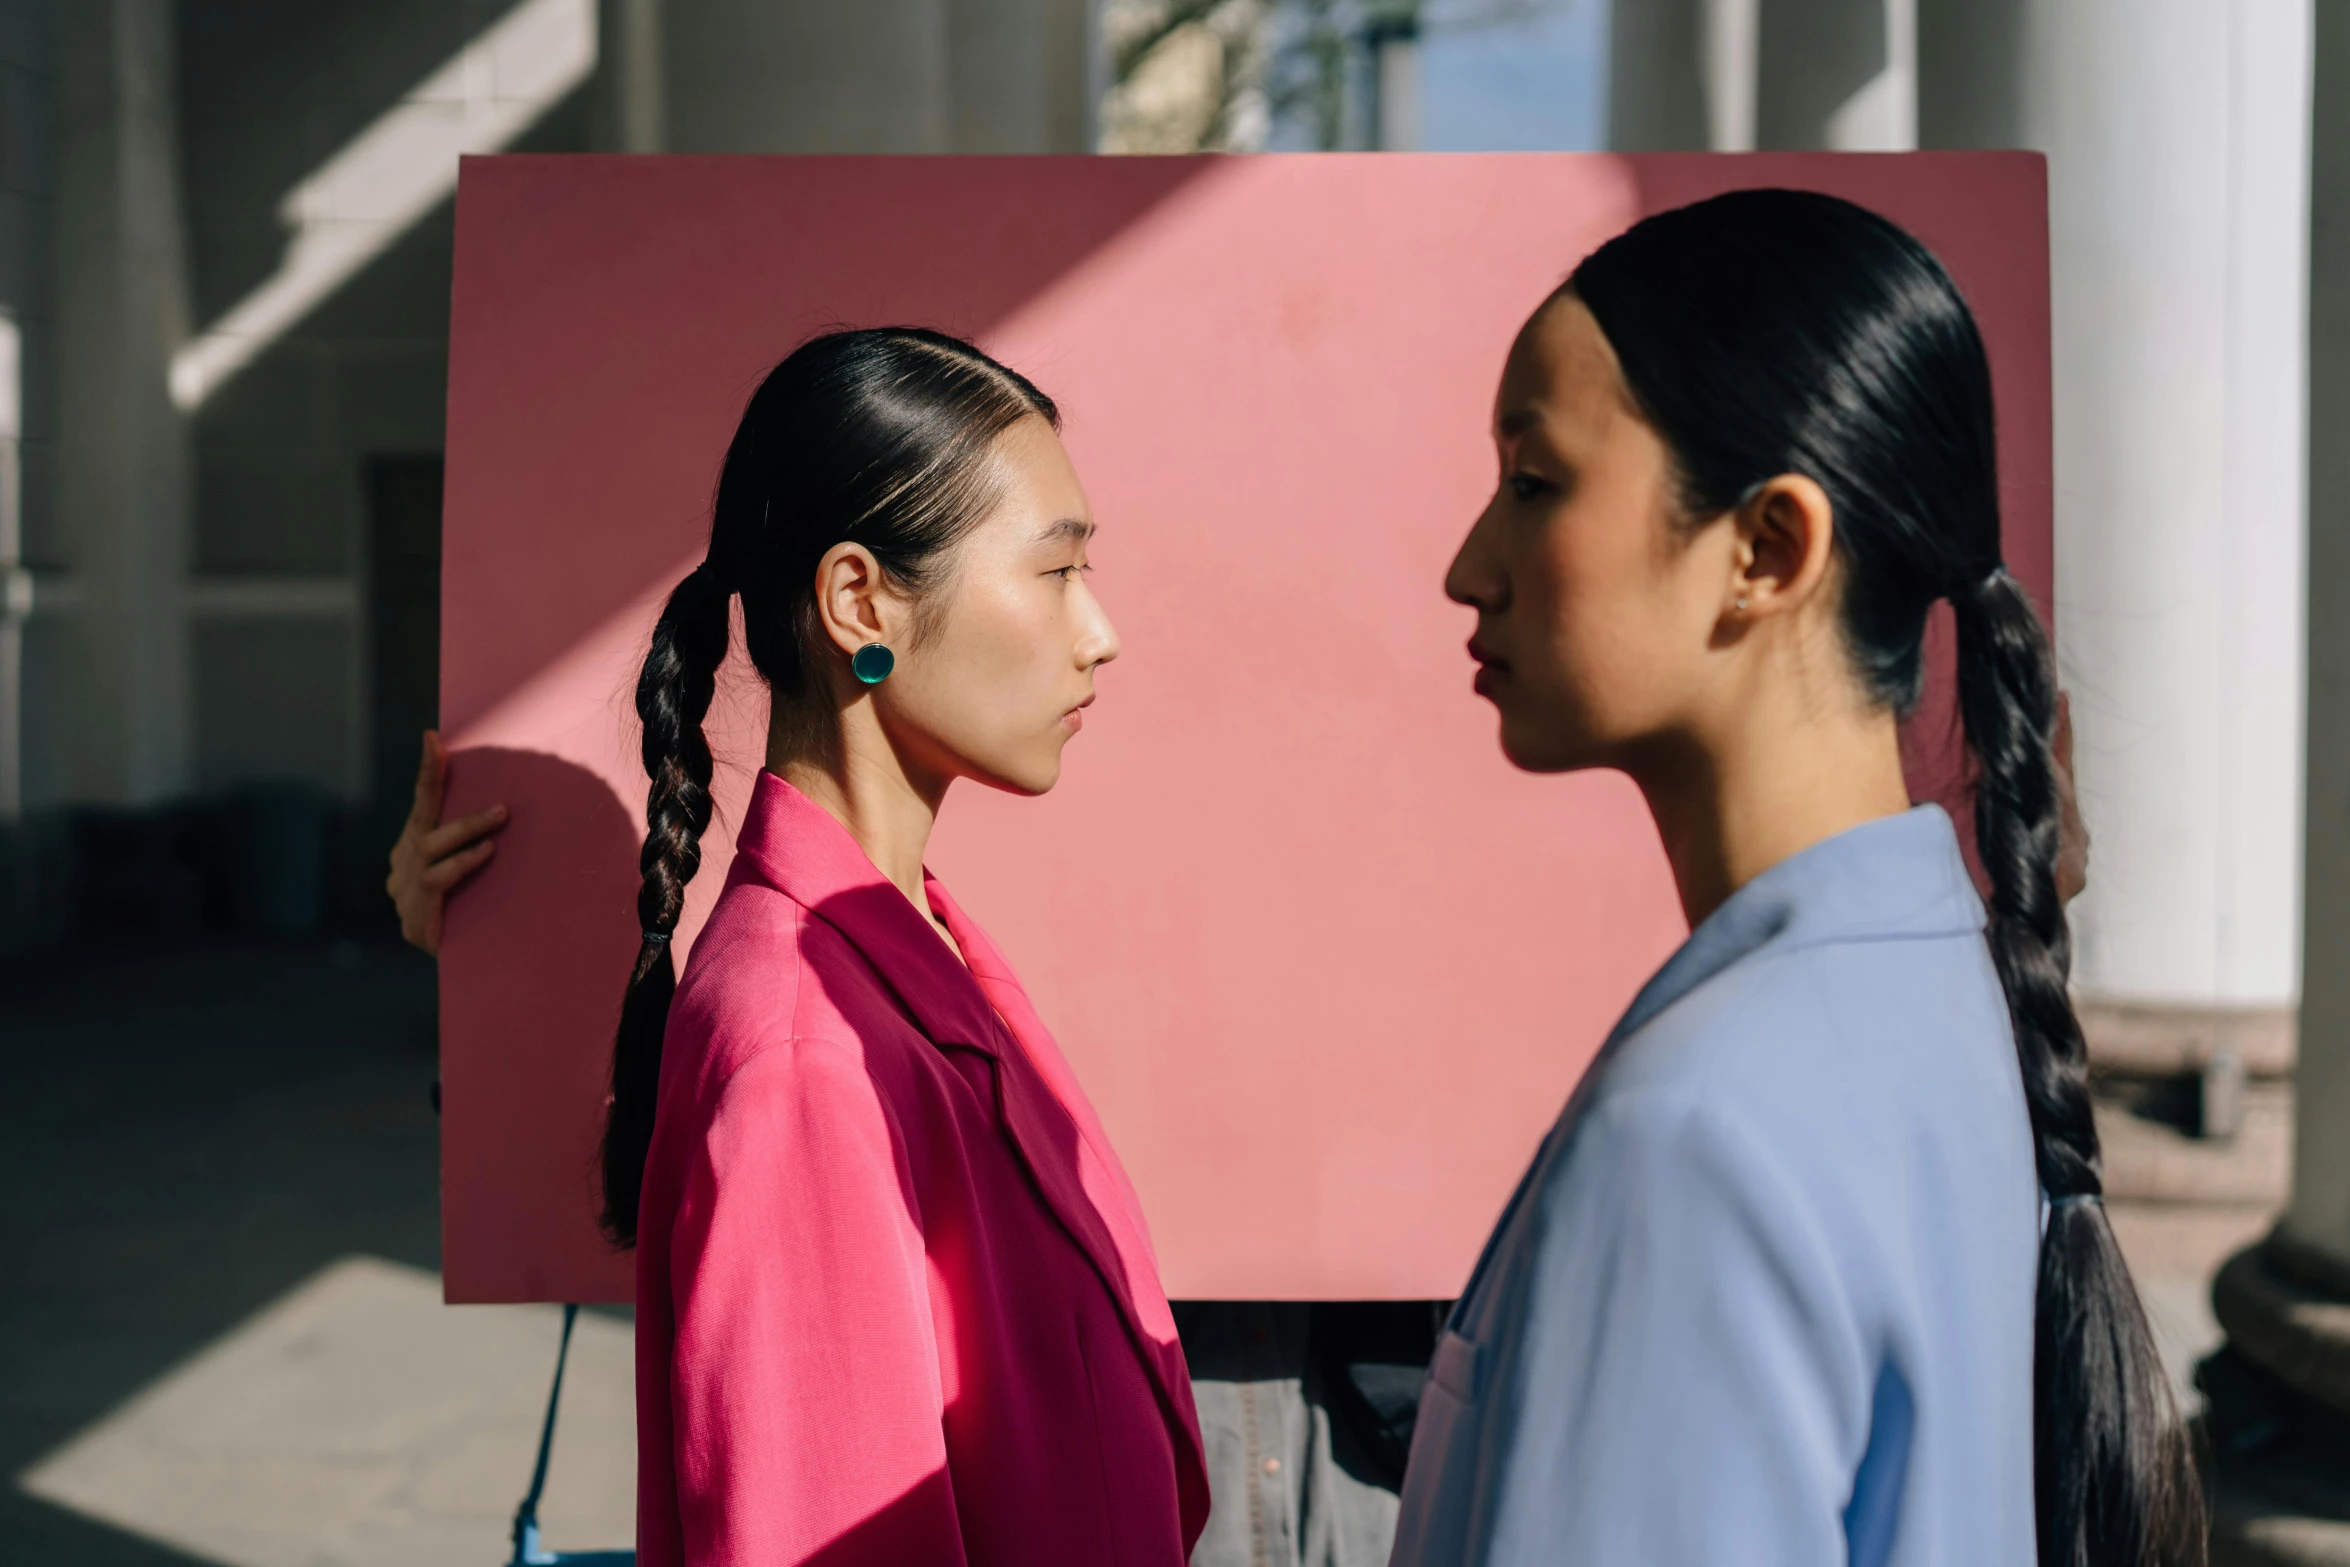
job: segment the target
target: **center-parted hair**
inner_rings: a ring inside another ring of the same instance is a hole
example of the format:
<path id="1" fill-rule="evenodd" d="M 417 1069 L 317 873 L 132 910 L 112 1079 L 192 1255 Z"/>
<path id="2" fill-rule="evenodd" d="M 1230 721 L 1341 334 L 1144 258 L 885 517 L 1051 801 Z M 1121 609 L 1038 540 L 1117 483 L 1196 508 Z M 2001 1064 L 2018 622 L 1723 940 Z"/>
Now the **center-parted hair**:
<path id="1" fill-rule="evenodd" d="M 2070 932 L 2056 883 L 2059 809 L 2051 744 L 2057 694 L 2047 640 L 2032 605 L 2002 561 L 1991 372 L 1968 305 L 1930 251 L 1889 221 L 1841 199 L 1783 189 L 1729 194 L 1648 218 L 1585 259 L 1562 289 L 1586 305 L 1613 349 L 1632 400 L 1669 449 L 1683 517 L 1709 520 L 1736 508 L 1756 484 L 1787 473 L 1816 481 L 1832 504 L 1843 636 L 1865 689 L 1896 710 L 1908 710 L 1922 689 L 1924 632 L 1932 605 L 1949 600 L 1957 623 L 1959 708 L 1975 766 L 1975 834 L 1989 888 L 1987 941 L 2008 1003 L 2042 1188 L 2052 1201 L 2039 1259 L 2035 1371 L 2036 1513 L 2041 1567 L 2117 1567 L 2203 1560 L 2203 1507 L 2189 1444 L 2141 1307 L 2099 1200 L 2102 1172 L 2082 1032 L 2069 998 Z"/>
<path id="2" fill-rule="evenodd" d="M 864 545 L 897 584 L 915 591 L 931 586 L 947 553 L 984 515 L 1000 488 L 989 460 L 999 436 L 1031 415 L 1059 427 L 1056 405 L 1031 383 L 964 341 L 925 329 L 901 327 L 833 332 L 807 341 L 772 370 L 751 397 L 721 466 L 706 557 L 671 593 L 655 626 L 635 694 L 649 788 L 637 912 L 644 937 L 625 992 L 612 1062 L 612 1095 L 601 1153 L 604 1230 L 620 1246 L 635 1243 L 642 1180 L 653 1130 L 663 1039 L 677 975 L 670 945 L 711 815 L 712 758 L 702 728 L 730 639 L 730 603 L 740 597 L 748 656 L 776 696 L 776 721 L 820 726 L 829 713 L 831 686 L 821 662 L 841 656 L 819 628 L 814 593 L 815 572 L 826 552 L 844 541 Z"/>

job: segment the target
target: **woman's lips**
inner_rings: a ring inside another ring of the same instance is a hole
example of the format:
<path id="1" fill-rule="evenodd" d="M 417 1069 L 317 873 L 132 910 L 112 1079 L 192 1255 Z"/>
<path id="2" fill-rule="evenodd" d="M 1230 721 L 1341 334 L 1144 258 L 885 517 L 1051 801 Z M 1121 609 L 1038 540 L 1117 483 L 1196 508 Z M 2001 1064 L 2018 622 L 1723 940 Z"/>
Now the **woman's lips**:
<path id="1" fill-rule="evenodd" d="M 1492 696 L 1494 688 L 1509 674 L 1509 665 L 1472 641 L 1468 646 L 1468 653 L 1478 666 L 1473 681 L 1473 688 L 1479 695 Z"/>

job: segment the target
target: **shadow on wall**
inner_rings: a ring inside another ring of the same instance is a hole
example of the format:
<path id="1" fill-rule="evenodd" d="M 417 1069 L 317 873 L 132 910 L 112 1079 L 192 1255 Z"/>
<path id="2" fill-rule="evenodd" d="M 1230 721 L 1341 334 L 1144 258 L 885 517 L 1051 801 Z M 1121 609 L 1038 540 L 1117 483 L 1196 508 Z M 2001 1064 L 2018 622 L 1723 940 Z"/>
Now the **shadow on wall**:
<path id="1" fill-rule="evenodd" d="M 443 956 L 448 1292 L 457 1301 L 628 1300 L 631 1267 L 594 1232 L 593 1164 L 619 996 L 637 945 L 634 912 L 644 781 L 623 721 L 651 617 L 632 619 L 648 584 L 668 585 L 705 551 L 712 485 L 747 398 L 778 359 L 819 331 L 910 320 L 984 338 L 1217 168 L 1213 160 L 1054 160 L 1057 200 L 1034 199 L 1037 160 L 1015 158 L 762 160 L 518 157 L 471 159 L 461 173 L 445 498 L 441 720 L 457 751 L 447 805 L 456 814 L 500 799 L 514 811 L 494 869 L 452 907 Z M 725 781 L 697 892 L 725 876 L 738 771 Z M 529 730 L 550 680 L 593 693 L 574 721 Z M 774 188 L 746 201 L 744 171 L 764 169 Z M 539 748 L 603 767 L 612 784 Z M 874 189 L 889 191 L 888 224 L 876 223 Z"/>
<path id="2" fill-rule="evenodd" d="M 448 906 L 440 963 L 443 987 L 466 987 L 475 1004 L 446 1018 L 442 1038 L 445 1228 L 452 1268 L 446 1284 L 450 1301 L 557 1299 L 536 1259 L 555 1249 L 566 1275 L 582 1273 L 602 1281 L 601 1301 L 633 1299 L 632 1257 L 612 1251 L 596 1230 L 598 1148 L 619 1004 L 638 948 L 636 905 L 641 830 L 604 780 L 577 765 L 540 753 L 482 746 L 452 754 L 449 783 L 467 799 L 503 801 L 513 813 L 492 861 Z M 484 1258 L 514 1258 L 510 1273 L 476 1276 Z M 704 865 L 702 876 L 723 877 L 724 863 Z"/>
<path id="3" fill-rule="evenodd" d="M 445 524 L 443 729 L 458 737 L 644 593 L 702 555 L 719 464 L 751 392 L 785 353 L 824 330 L 912 321 L 981 340 L 1215 169 L 1214 159 L 1061 160 L 1068 176 L 1049 205 L 1031 199 L 1032 159 L 817 159 L 798 167 L 788 196 L 746 210 L 736 159 L 541 158 L 471 159 L 460 181 Z M 900 225 L 864 244 L 841 244 L 839 234 L 871 227 L 868 193 L 885 173 Z M 625 441 L 607 437 L 613 407 L 630 410 Z M 711 296 L 747 305 L 716 312 Z"/>

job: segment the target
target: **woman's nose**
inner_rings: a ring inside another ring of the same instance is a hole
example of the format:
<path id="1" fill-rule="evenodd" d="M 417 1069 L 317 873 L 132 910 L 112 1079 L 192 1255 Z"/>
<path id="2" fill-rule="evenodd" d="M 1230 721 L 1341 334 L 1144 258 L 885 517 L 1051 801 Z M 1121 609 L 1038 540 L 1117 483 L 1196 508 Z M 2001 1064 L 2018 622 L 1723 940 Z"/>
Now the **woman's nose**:
<path id="1" fill-rule="evenodd" d="M 1482 610 L 1498 608 L 1503 595 L 1498 573 L 1493 570 L 1485 549 L 1486 517 L 1482 514 L 1472 525 L 1447 569 L 1442 588 L 1450 601 Z"/>
<path id="2" fill-rule="evenodd" d="M 1090 669 L 1115 660 L 1122 652 L 1122 644 L 1113 623 L 1096 602 L 1092 607 L 1085 636 L 1080 641 L 1079 654 L 1082 665 Z"/>

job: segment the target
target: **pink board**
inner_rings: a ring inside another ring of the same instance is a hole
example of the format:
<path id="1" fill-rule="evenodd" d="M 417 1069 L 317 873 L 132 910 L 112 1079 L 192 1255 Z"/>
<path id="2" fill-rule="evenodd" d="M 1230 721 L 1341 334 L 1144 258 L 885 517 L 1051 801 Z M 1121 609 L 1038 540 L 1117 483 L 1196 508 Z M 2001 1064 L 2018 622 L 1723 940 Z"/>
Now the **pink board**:
<path id="1" fill-rule="evenodd" d="M 593 1164 L 613 1017 L 634 944 L 633 891 L 644 790 L 629 695 L 657 600 L 700 555 L 717 463 L 752 386 L 797 341 L 832 324 L 928 323 L 977 338 L 1062 402 L 1069 446 L 1102 523 L 1096 584 L 1126 643 L 1052 796 L 1023 802 L 966 786 L 948 804 L 931 862 L 1019 965 L 1138 1183 L 1174 1297 L 1441 1298 L 1457 1291 L 1508 1189 L 1620 1008 L 1683 933 L 1661 855 L 1638 798 L 1620 777 L 1526 778 L 1504 764 L 1462 648 L 1470 623 L 1438 590 L 1443 567 L 1491 485 L 1488 409 L 1502 355 L 1522 318 L 1587 250 L 1640 215 L 1738 185 L 1799 184 L 1853 197 L 1919 233 L 1967 290 L 1990 342 L 2000 404 L 2009 561 L 2045 597 L 2052 558 L 2044 167 L 2025 154 L 1891 156 L 1319 156 L 1236 159 L 496 158 L 467 160 L 460 180 L 447 474 L 442 715 L 454 747 L 452 811 L 504 799 L 515 813 L 497 862 L 450 907 L 442 969 L 445 1284 L 451 1301 L 627 1300 L 631 1271 L 593 1231 Z M 716 891 L 763 738 L 764 694 L 739 670 L 719 696 L 720 816 L 685 921 L 690 938 Z"/>

